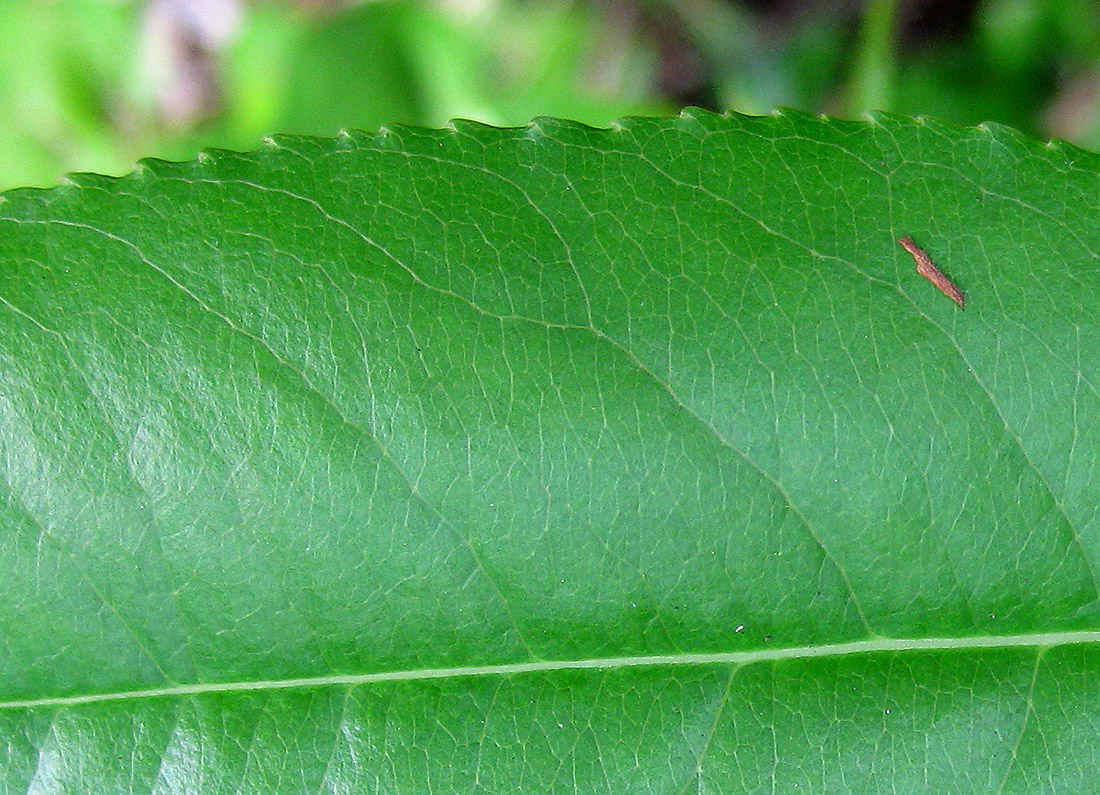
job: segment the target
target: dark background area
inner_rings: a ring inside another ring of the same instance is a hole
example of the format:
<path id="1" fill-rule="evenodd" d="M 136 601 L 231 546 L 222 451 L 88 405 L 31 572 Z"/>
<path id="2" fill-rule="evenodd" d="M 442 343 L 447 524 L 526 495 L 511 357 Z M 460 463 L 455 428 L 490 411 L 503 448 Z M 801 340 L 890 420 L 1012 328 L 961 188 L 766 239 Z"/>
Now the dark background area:
<path id="1" fill-rule="evenodd" d="M 886 0 L 823 2 L 800 0 L 411 0 L 359 3 L 217 0 L 0 0 L 0 188 L 53 184 L 68 170 L 124 174 L 139 157 L 190 158 L 202 147 L 256 148 L 268 133 L 334 134 L 342 128 L 370 129 L 398 123 L 438 126 L 457 116 L 499 125 L 521 125 L 538 115 L 555 115 L 602 126 L 624 115 L 672 114 L 687 105 L 760 114 L 782 106 L 854 119 L 871 109 L 937 117 L 962 124 L 998 121 L 1039 137 L 1059 138 L 1100 150 L 1100 3 L 1090 0 Z"/>

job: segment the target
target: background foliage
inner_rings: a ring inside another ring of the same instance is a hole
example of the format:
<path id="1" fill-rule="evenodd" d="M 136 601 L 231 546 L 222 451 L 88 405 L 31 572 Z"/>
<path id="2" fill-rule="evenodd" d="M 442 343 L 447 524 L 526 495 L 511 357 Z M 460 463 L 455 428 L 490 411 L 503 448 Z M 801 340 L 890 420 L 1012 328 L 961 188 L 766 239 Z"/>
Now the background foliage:
<path id="1" fill-rule="evenodd" d="M 765 114 L 779 105 L 851 118 L 871 109 L 930 115 L 966 124 L 990 120 L 1095 148 L 1100 145 L 1100 7 L 1089 0 L 932 0 L 817 3 L 800 0 L 596 0 L 576 3 L 509 0 L 408 0 L 355 4 L 219 0 L 151 0 L 147 2 L 0 0 L 0 188 L 52 184 L 66 171 L 124 174 L 140 156 L 190 159 L 201 147 L 256 148 L 270 132 L 334 135 L 341 128 L 373 129 L 392 122 L 438 126 L 457 116 L 499 125 L 519 125 L 543 114 L 603 125 L 620 116 L 669 113 L 687 105 Z"/>

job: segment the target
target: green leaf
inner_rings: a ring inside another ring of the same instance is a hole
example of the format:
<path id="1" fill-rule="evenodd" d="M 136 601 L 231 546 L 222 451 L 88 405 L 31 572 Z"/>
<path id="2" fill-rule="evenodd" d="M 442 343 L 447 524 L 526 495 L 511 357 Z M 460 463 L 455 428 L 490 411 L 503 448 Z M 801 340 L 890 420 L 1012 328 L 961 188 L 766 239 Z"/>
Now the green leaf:
<path id="1" fill-rule="evenodd" d="M 694 111 L 676 119 L 626 121 L 608 131 L 544 119 L 516 131 L 459 123 L 444 131 L 398 129 L 326 140 L 281 137 L 256 154 L 213 153 L 188 164 L 149 162 L 121 181 L 81 174 L 56 190 L 11 192 L 0 207 L 0 562 L 0 790 L 7 792 L 955 792 L 1089 790 L 1100 747 L 1100 510 L 1100 242 L 1098 157 L 992 126 L 968 130 L 885 116 L 847 123 L 795 115 L 725 118 Z M 965 312 L 921 278 L 896 238 L 911 235 L 968 296 Z"/>

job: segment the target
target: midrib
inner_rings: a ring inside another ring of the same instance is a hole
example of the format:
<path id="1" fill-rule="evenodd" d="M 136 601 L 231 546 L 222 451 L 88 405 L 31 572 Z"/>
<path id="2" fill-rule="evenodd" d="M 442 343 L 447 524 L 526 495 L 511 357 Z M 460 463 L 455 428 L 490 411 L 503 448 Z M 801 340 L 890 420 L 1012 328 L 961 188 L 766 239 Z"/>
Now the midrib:
<path id="1" fill-rule="evenodd" d="M 638 667 L 677 667 L 721 664 L 742 666 L 755 663 L 886 652 L 954 651 L 972 649 L 1031 648 L 1042 650 L 1060 646 L 1100 642 L 1100 631 L 1083 631 L 1004 636 L 944 638 L 875 639 L 838 644 L 764 649 L 749 651 L 694 654 L 678 654 L 544 661 L 478 666 L 408 670 L 354 675 L 343 675 L 201 684 L 188 684 L 140 690 L 0 702 L 0 709 L 18 709 L 66 706 L 137 699 L 332 686 L 354 686 L 374 683 L 505 675 L 593 669 L 605 670 Z"/>

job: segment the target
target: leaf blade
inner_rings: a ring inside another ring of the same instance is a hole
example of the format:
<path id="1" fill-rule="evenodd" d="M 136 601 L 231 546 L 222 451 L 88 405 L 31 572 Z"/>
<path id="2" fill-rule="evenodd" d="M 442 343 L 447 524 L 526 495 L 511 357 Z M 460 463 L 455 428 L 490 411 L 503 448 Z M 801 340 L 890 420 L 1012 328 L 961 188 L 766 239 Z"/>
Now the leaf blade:
<path id="1" fill-rule="evenodd" d="M 818 647 L 874 638 L 945 639 L 925 681 L 1001 658 L 1000 727 L 1018 725 L 1020 679 L 1040 681 L 1046 652 L 954 652 L 950 640 L 1009 634 L 1040 637 L 1096 629 L 1096 513 L 1091 503 L 1096 359 L 1091 346 L 1092 263 L 1100 246 L 1075 200 L 1096 186 L 1096 157 L 1033 143 L 998 128 L 963 130 L 887 117 L 847 124 L 792 115 L 759 120 L 691 114 L 675 120 L 631 120 L 608 132 L 543 119 L 521 131 L 458 123 L 449 131 L 398 130 L 334 141 L 287 137 L 254 154 L 214 153 L 191 165 L 151 163 L 121 182 L 83 176 L 52 192 L 10 194 L 0 216 L 4 353 L 5 553 L 14 575 L 3 594 L 2 702 L 161 688 L 563 661 L 536 689 L 594 709 L 586 721 L 629 724 L 690 674 L 681 669 L 571 675 L 568 661 Z M 715 666 L 705 692 L 681 703 L 710 727 L 639 768 L 677 770 L 651 791 L 679 791 L 696 775 L 730 784 L 749 758 L 768 770 L 765 745 L 708 763 L 710 742 L 732 742 L 761 716 L 741 691 L 742 663 Z M 911 652 L 760 664 L 764 680 L 796 668 L 809 691 L 866 674 L 875 682 L 847 704 L 857 734 L 871 725 L 865 705 L 887 697 L 890 666 L 910 664 Z M 974 303 L 962 319 L 927 290 L 893 241 L 908 233 L 935 241 Z M 549 740 L 537 766 L 499 761 L 500 780 L 568 789 L 556 766 L 584 734 L 578 728 L 563 746 Z M 322 751 L 270 752 L 258 776 L 290 771 L 322 789 Z M 289 712 L 265 737 L 313 720 L 307 694 L 270 694 L 267 702 Z M 123 727 L 147 720 L 131 700 L 121 705 L 58 706 L 52 723 L 115 709 Z M 958 780 L 1008 781 L 1037 769 L 1013 770 L 1022 745 Z M 453 685 L 456 703 L 521 683 L 531 672 Z M 430 775 L 486 751 L 485 742 L 445 741 Z M 805 782 L 820 789 L 848 770 L 844 742 Z M 629 708 L 608 708 L 601 683 L 613 677 L 641 689 Z M 610 734 L 595 730 L 578 768 L 595 777 Z M 323 746 L 358 747 L 329 705 Z M 414 731 L 427 712 L 372 724 L 366 707 L 353 724 Z M 166 702 L 179 712 L 233 697 L 176 693 Z M 180 769 L 249 772 L 183 754 Z M 900 730 L 880 728 L 905 758 L 917 742 Z M 325 705 L 363 695 L 333 679 Z M 448 707 L 454 725 L 472 733 L 476 719 Z M 1081 340 L 1068 357 L 1055 349 L 1057 338 Z M 56 616 L 55 634 L 36 631 L 42 615 Z M 642 780 L 607 776 L 607 792 Z M 180 720 L 152 745 L 170 748 Z M 798 743 L 791 726 L 772 733 Z"/>

